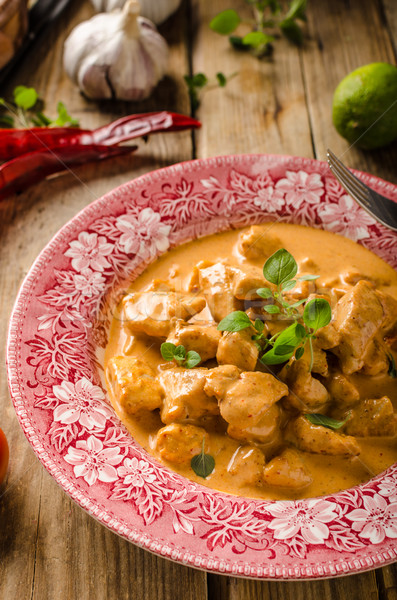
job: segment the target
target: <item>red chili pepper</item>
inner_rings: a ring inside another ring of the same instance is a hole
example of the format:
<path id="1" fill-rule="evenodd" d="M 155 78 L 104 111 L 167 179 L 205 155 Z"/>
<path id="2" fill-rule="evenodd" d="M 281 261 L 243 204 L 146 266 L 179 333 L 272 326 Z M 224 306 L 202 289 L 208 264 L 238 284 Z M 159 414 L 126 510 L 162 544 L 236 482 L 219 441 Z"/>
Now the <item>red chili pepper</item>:
<path id="1" fill-rule="evenodd" d="M 137 146 L 112 146 L 88 144 L 84 145 L 77 145 L 56 147 L 49 150 L 38 150 L 30 152 L 9 161 L 0 166 L 0 200 L 13 193 L 22 190 L 47 176 L 90 161 L 96 161 L 130 153 L 136 150 Z"/>
<path id="2" fill-rule="evenodd" d="M 164 131 L 175 131 L 192 128 L 197 128 L 201 126 L 200 122 L 190 117 L 166 111 L 129 115 L 97 129 L 91 130 L 64 127 L 58 128 L 48 127 L 24 129 L 0 129 L 0 160 L 8 160 L 36 150 L 46 149 L 64 146 L 83 145 L 113 145 L 152 133 Z"/>

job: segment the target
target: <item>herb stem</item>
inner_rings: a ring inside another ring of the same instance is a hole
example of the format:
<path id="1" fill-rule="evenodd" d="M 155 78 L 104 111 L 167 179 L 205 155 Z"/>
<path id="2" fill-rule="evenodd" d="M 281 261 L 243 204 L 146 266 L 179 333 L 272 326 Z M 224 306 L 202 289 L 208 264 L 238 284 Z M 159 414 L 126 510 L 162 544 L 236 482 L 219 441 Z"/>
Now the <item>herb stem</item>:
<path id="1" fill-rule="evenodd" d="M 312 340 L 312 336 L 311 333 L 308 337 L 309 342 L 310 356 L 311 357 L 310 362 L 309 372 L 311 372 L 313 367 L 314 359 L 313 347 Z"/>

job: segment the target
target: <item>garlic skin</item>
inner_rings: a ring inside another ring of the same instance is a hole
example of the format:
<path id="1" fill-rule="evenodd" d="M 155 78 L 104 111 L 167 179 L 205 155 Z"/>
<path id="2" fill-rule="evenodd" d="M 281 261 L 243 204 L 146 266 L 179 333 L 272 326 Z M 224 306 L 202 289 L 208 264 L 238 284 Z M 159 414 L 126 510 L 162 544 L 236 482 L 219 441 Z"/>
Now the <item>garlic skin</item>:
<path id="1" fill-rule="evenodd" d="M 181 0 L 140 0 L 140 4 L 141 8 L 140 13 L 143 17 L 147 18 L 157 25 L 165 21 L 170 15 L 176 11 L 181 3 Z M 99 12 L 109 12 L 124 6 L 125 0 L 90 0 L 94 7 Z"/>
<path id="2" fill-rule="evenodd" d="M 149 20 L 139 16 L 139 4 L 134 0 L 127 0 L 122 11 L 118 10 L 110 13 L 100 13 L 89 20 L 81 23 L 73 30 L 65 42 L 63 60 L 65 71 L 87 97 L 92 99 L 111 98 L 136 101 L 146 99 L 166 72 L 168 60 L 168 47 L 166 41 L 158 32 L 154 24 Z"/>

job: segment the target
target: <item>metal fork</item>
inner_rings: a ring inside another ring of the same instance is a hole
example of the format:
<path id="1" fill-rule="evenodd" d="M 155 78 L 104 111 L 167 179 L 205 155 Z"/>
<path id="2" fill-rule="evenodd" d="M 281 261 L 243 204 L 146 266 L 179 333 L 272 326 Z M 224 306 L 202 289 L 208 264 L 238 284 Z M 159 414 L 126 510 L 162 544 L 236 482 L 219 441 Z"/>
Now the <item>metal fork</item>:
<path id="1" fill-rule="evenodd" d="M 354 200 L 378 221 L 392 230 L 397 231 L 397 203 L 381 195 L 370 188 L 348 170 L 346 166 L 328 149 L 327 154 L 328 163 L 335 177 Z"/>

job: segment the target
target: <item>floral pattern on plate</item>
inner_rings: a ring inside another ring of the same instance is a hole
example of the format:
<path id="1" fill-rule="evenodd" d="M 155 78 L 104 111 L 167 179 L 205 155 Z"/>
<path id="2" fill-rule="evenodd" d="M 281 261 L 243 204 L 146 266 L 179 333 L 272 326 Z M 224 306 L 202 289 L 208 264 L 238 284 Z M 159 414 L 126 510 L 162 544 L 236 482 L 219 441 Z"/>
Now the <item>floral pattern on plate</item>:
<path id="1" fill-rule="evenodd" d="M 397 236 L 376 222 L 350 199 L 330 173 L 325 163 L 303 158 L 256 155 L 245 155 L 193 161 L 153 172 L 124 185 L 91 204 L 61 230 L 39 256 L 25 280 L 18 297 L 11 320 L 8 344 L 9 384 L 16 412 L 26 435 L 45 467 L 76 502 L 115 532 L 152 551 L 188 565 L 224 573 L 261 578 L 295 579 L 330 576 L 360 571 L 391 562 L 397 557 L 397 467 L 393 467 L 363 486 L 322 498 L 272 502 L 235 497 L 195 484 L 159 465 L 132 440 L 110 406 L 101 377 L 101 359 L 110 321 L 109 304 L 115 302 L 126 281 L 139 275 L 147 264 L 169 248 L 203 235 L 273 219 L 328 229 L 364 244 L 397 268 Z M 362 173 L 365 182 L 393 199 L 397 199 L 396 187 Z"/>

